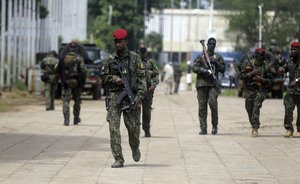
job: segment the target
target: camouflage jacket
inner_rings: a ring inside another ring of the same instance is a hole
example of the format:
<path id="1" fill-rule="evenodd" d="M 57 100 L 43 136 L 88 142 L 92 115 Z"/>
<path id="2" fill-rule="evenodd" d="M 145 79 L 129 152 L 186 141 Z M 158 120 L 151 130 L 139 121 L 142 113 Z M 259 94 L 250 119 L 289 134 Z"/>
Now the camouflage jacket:
<path id="1" fill-rule="evenodd" d="M 126 74 L 128 78 L 134 93 L 135 93 L 135 101 L 137 101 L 141 102 L 144 97 L 144 95 L 146 91 L 146 86 L 145 69 L 140 57 L 138 54 L 132 51 L 127 50 L 124 57 L 121 57 L 116 54 L 118 53 L 113 53 L 107 60 L 103 65 L 101 74 L 100 76 L 102 80 L 105 84 L 108 84 L 109 90 L 111 92 L 121 93 L 124 87 L 123 86 L 119 86 L 115 84 L 117 78 L 121 78 L 121 76 L 118 70 L 115 65 L 119 64 L 124 67 L 123 68 L 124 74 Z"/>
<path id="2" fill-rule="evenodd" d="M 52 56 L 49 55 L 45 57 L 42 61 L 40 65 L 42 70 L 43 70 L 44 73 L 53 74 L 54 74 L 55 65 L 57 65 L 59 61 L 58 59 Z"/>
<path id="3" fill-rule="evenodd" d="M 146 85 L 148 89 L 151 86 L 157 86 L 159 83 L 159 71 L 156 63 L 153 59 L 147 58 L 143 58 L 142 61 L 144 65 L 146 77 Z"/>
<path id="4" fill-rule="evenodd" d="M 210 55 L 211 59 L 217 60 L 215 65 L 212 65 L 213 71 L 212 71 L 216 77 L 216 79 L 213 79 L 212 76 L 209 76 L 206 71 L 209 70 L 209 64 L 207 63 L 204 55 L 200 56 L 199 56 L 194 60 L 194 64 L 192 69 L 194 73 L 197 73 L 196 88 L 199 87 L 213 86 L 220 87 L 220 83 L 218 75 L 219 75 L 219 71 L 220 73 L 224 73 L 225 71 L 225 64 L 223 58 L 220 54 L 216 53 L 212 55 Z"/>
<path id="5" fill-rule="evenodd" d="M 245 82 L 246 88 L 246 89 L 251 90 L 259 90 L 257 89 L 264 90 L 271 85 L 272 78 L 272 73 L 270 68 L 267 62 L 264 62 L 260 65 L 256 65 L 255 63 L 255 59 L 250 59 L 252 60 L 249 60 L 243 64 L 243 68 L 241 69 L 240 78 L 241 79 Z M 253 78 L 254 76 L 250 74 L 254 69 L 258 70 L 259 72 L 258 76 L 262 77 L 262 81 L 260 82 L 254 81 Z"/>
<path id="6" fill-rule="evenodd" d="M 285 70 L 285 72 L 289 72 L 289 84 L 290 84 L 297 79 L 295 78 L 300 78 L 300 59 L 298 59 L 296 60 L 291 57 L 289 60 L 283 67 Z M 287 93 L 289 94 L 300 95 L 300 83 L 299 81 L 295 87 L 292 87 L 288 86 L 287 89 Z"/>
<path id="7" fill-rule="evenodd" d="M 48 75 L 48 79 L 49 78 L 47 82 L 54 84 L 57 83 L 57 74 L 55 72 L 55 66 L 58 64 L 59 60 L 51 55 L 49 55 L 45 57 L 42 61 L 40 65 L 41 69 L 42 69 L 44 74 Z"/>
<path id="8" fill-rule="evenodd" d="M 64 56 L 60 61 L 55 70 L 59 75 L 60 78 L 63 83 L 66 83 L 70 85 L 70 87 L 76 87 L 79 85 L 83 85 L 85 81 L 86 77 L 86 69 L 84 65 L 84 61 L 82 57 L 78 54 L 73 52 L 69 52 L 64 55 Z"/>

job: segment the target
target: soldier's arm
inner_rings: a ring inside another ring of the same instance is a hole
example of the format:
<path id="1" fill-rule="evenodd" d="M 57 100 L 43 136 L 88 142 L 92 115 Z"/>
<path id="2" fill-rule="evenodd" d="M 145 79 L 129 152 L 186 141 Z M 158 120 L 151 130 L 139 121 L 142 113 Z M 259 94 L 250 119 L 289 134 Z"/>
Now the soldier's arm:
<path id="1" fill-rule="evenodd" d="M 266 65 L 266 69 L 263 75 L 262 82 L 264 85 L 271 85 L 273 77 L 273 72 L 272 74 L 271 67 L 268 65 Z"/>
<path id="2" fill-rule="evenodd" d="M 252 67 L 247 65 L 244 65 L 242 69 L 241 70 L 240 75 L 240 79 L 245 80 L 251 78 L 252 78 L 251 71 L 252 71 Z"/>
<path id="3" fill-rule="evenodd" d="M 225 63 L 223 58 L 220 54 L 219 58 L 216 63 L 216 69 L 219 71 L 217 72 L 224 73 L 225 71 Z"/>
<path id="4" fill-rule="evenodd" d="M 140 56 L 136 55 L 137 56 L 134 56 L 136 60 L 136 64 L 137 84 L 137 93 L 134 101 L 141 102 L 144 97 L 145 93 L 147 89 L 146 86 L 146 82 L 145 69 L 141 60 Z"/>
<path id="5" fill-rule="evenodd" d="M 151 81 L 151 86 L 157 86 L 159 83 L 159 70 L 155 61 L 154 60 L 150 60 L 151 66 L 153 67 L 151 67 L 153 74 L 152 72 Z"/>
<path id="6" fill-rule="evenodd" d="M 110 56 L 111 57 L 107 60 L 102 63 L 104 63 L 102 67 L 100 77 L 103 82 L 104 83 L 111 84 L 115 84 L 118 78 L 120 78 L 119 76 L 115 75 L 112 74 L 111 69 L 111 64 L 113 60 L 114 59 Z"/>
<path id="7" fill-rule="evenodd" d="M 207 72 L 208 72 L 206 68 L 204 68 L 201 62 L 203 62 L 201 57 L 199 56 L 194 60 L 194 64 L 192 69 L 194 73 L 201 74 L 207 74 Z"/>
<path id="8" fill-rule="evenodd" d="M 45 57 L 41 62 L 40 66 L 43 71 L 45 68 Z"/>
<path id="9" fill-rule="evenodd" d="M 85 67 L 83 58 L 81 56 L 80 59 L 79 72 L 81 76 L 80 75 L 81 78 L 86 79 L 87 71 Z"/>

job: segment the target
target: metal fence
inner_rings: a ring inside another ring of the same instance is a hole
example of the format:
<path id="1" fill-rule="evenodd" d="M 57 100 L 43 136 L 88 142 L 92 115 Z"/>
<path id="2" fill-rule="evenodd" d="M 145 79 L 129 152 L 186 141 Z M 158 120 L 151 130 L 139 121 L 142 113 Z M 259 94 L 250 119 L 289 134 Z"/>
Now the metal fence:
<path id="1" fill-rule="evenodd" d="M 64 42 L 68 42 L 73 39 L 86 40 L 87 14 L 87 0 L 5 0 L 1 0 L 1 31 L 0 40 L 1 44 L 0 57 L 0 90 L 6 87 L 11 87 L 13 82 L 14 81 L 26 76 L 26 70 L 36 64 L 36 53 L 41 52 L 47 52 L 51 50 L 58 50 L 58 37 L 61 36 Z M 40 19 L 40 7 L 41 5 L 47 8 L 49 15 L 44 19 Z M 71 22 L 69 24 L 65 22 Z"/>

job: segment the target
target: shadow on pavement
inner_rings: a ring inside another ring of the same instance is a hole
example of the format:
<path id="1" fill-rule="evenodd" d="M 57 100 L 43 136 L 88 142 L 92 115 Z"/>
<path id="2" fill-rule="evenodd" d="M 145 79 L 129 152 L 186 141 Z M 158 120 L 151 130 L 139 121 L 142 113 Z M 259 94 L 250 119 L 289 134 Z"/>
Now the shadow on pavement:
<path id="1" fill-rule="evenodd" d="M 127 164 L 129 165 L 124 165 L 124 167 L 159 167 L 157 168 L 162 167 L 168 167 L 171 165 L 163 164 Z"/>
<path id="2" fill-rule="evenodd" d="M 110 152 L 110 144 L 108 139 L 104 138 L 90 136 L 74 135 L 52 135 L 30 134 L 4 133 L 0 133 L 0 162 L 13 162 L 27 160 L 33 160 L 37 159 L 48 160 L 54 160 L 59 159 L 65 157 L 70 157 L 77 153 L 75 152 L 89 152 L 87 151 L 98 152 L 94 154 L 101 154 L 101 152 Z"/>

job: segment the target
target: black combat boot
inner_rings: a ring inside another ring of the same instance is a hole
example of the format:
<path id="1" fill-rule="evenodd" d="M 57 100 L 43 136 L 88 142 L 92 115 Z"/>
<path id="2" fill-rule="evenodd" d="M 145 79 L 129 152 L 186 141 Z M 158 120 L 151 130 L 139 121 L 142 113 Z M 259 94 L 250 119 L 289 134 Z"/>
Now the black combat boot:
<path id="1" fill-rule="evenodd" d="M 207 130 L 205 129 L 201 129 L 201 132 L 200 130 L 199 135 L 206 135 L 207 134 Z"/>
<path id="2" fill-rule="evenodd" d="M 132 150 L 132 156 L 135 162 L 138 162 L 140 160 L 141 156 L 141 154 L 139 148 L 138 148 L 134 150 Z"/>
<path id="3" fill-rule="evenodd" d="M 213 126 L 211 134 L 212 133 L 214 135 L 216 135 L 218 132 L 218 127 L 217 126 Z"/>
<path id="4" fill-rule="evenodd" d="M 66 118 L 65 116 L 64 120 L 64 124 L 62 125 L 69 126 L 69 118 Z"/>
<path id="5" fill-rule="evenodd" d="M 73 121 L 74 125 L 78 125 L 81 121 L 82 120 L 78 117 L 75 117 L 74 119 L 74 123 Z"/>
<path id="6" fill-rule="evenodd" d="M 145 137 L 151 137 L 151 135 L 150 130 L 144 130 L 145 134 Z"/>
<path id="7" fill-rule="evenodd" d="M 119 168 L 124 166 L 123 162 L 119 161 L 115 161 L 115 163 L 110 166 L 113 168 Z"/>

